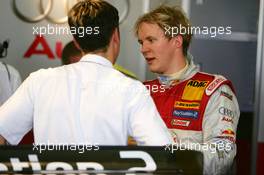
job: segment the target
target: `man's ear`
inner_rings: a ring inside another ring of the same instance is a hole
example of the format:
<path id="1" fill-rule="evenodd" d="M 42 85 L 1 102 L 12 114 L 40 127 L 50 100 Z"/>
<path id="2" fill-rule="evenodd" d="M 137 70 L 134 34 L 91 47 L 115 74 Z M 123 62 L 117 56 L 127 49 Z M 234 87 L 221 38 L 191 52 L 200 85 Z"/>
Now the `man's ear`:
<path id="1" fill-rule="evenodd" d="M 120 44 L 120 37 L 119 28 L 118 27 L 114 29 L 111 39 L 112 46 L 119 51 L 118 52 L 119 54 Z"/>
<path id="2" fill-rule="evenodd" d="M 183 43 L 183 37 L 181 35 L 177 35 L 177 36 L 171 38 L 171 43 L 172 41 L 174 45 L 178 48 L 182 47 Z"/>
<path id="3" fill-rule="evenodd" d="M 113 36 L 112 37 L 113 41 L 118 42 L 120 42 L 120 35 L 119 28 L 118 27 L 114 29 Z"/>

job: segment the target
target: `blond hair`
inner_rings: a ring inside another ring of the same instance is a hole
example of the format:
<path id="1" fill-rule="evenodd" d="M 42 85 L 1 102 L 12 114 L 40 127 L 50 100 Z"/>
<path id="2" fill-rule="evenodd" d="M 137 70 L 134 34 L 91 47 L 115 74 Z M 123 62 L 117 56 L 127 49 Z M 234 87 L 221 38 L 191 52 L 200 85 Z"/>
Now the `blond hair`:
<path id="1" fill-rule="evenodd" d="M 170 39 L 175 35 L 171 35 L 171 33 L 167 33 L 166 34 L 165 29 L 169 27 L 171 28 L 175 27 L 179 29 L 180 27 L 184 27 L 189 31 L 188 29 L 191 27 L 188 19 L 183 11 L 180 7 L 171 7 L 163 5 L 153 10 L 148 13 L 145 14 L 139 18 L 135 24 L 134 29 L 136 36 L 138 35 L 138 31 L 140 27 L 141 24 L 144 23 L 156 24 L 165 32 L 165 36 Z M 183 38 L 183 51 L 184 55 L 187 55 L 187 51 L 191 42 L 192 34 L 188 32 L 187 32 L 183 34 L 178 33 L 177 35 L 181 35 Z"/>

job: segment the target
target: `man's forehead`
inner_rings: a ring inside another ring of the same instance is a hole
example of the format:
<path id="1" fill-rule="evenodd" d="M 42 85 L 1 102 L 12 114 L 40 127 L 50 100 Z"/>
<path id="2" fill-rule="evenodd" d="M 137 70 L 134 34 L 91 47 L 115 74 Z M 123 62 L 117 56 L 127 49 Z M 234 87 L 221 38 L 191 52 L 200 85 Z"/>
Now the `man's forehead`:
<path id="1" fill-rule="evenodd" d="M 163 34 L 164 32 L 157 24 L 147 23 L 142 23 L 139 27 L 138 33 L 138 37 L 145 37 L 143 38 L 151 37 L 155 37 L 155 36 Z"/>

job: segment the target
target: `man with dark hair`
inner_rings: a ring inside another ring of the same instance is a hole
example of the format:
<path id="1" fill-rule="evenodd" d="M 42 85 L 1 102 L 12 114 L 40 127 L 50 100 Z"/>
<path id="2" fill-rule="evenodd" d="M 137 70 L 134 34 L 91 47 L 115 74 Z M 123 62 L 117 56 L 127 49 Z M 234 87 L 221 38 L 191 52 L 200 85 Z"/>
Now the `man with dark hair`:
<path id="1" fill-rule="evenodd" d="M 175 143 L 179 146 L 183 145 L 190 149 L 195 149 L 204 152 L 204 174 L 225 174 L 229 168 L 236 154 L 236 143 L 235 145 L 236 131 L 240 112 L 236 96 L 231 82 L 222 76 L 200 72 L 194 63 L 191 55 L 187 52 L 191 41 L 192 35 L 190 23 L 180 8 L 175 8 L 166 6 L 162 6 L 146 14 L 139 18 L 135 26 L 135 32 L 141 47 L 141 51 L 147 62 L 150 70 L 158 74 L 158 78 L 154 80 L 146 82 L 145 83 L 151 90 L 153 86 L 160 87 L 158 86 L 166 87 L 158 91 L 152 91 L 151 94 L 162 118 L 170 131 Z"/>
<path id="2" fill-rule="evenodd" d="M 105 1 L 97 0 L 86 0 L 78 2 L 70 11 L 68 20 L 76 43 L 84 55 L 79 62 L 56 68 L 36 71 L 29 76 L 16 92 L 0 109 L 0 144 L 6 140 L 12 144 L 17 144 L 23 136 L 26 133 L 33 127 L 35 142 L 43 144 L 81 144 L 85 143 L 101 145 L 127 145 L 127 139 L 129 135 L 133 137 L 139 145 L 163 145 L 171 143 L 171 138 L 167 130 L 165 125 L 161 119 L 155 106 L 145 87 L 139 82 L 129 78 L 114 69 L 113 66 L 119 53 L 120 43 L 118 24 L 119 19 L 117 9 Z M 75 31 L 85 31 L 84 36 Z"/>
<path id="3" fill-rule="evenodd" d="M 78 49 L 76 47 L 73 41 L 71 41 L 65 45 L 63 49 L 62 54 L 61 60 L 63 65 L 67 65 L 72 63 L 76 63 L 77 62 L 81 59 L 82 55 L 81 51 Z"/>

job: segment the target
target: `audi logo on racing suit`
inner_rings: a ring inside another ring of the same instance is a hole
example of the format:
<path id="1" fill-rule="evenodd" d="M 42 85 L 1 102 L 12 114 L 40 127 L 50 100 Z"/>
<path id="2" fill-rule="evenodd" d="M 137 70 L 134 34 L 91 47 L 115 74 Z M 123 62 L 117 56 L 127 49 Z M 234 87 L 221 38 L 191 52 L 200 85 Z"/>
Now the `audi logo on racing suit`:
<path id="1" fill-rule="evenodd" d="M 219 109 L 219 113 L 223 115 L 225 115 L 229 117 L 234 118 L 235 114 L 233 111 L 227 108 L 223 107 L 222 107 L 220 108 Z"/>

